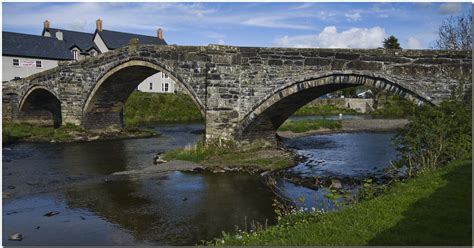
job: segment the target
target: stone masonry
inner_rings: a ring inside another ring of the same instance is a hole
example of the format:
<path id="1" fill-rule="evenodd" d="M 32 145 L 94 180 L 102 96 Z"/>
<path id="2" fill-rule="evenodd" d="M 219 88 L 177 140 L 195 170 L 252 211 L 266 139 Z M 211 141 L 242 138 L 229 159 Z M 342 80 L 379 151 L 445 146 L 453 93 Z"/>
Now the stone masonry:
<path id="1" fill-rule="evenodd" d="M 449 97 L 460 81 L 465 81 L 465 91 L 471 91 L 471 51 L 465 51 L 357 49 L 312 49 L 239 47 L 215 45 L 203 46 L 166 46 L 140 45 L 133 41 L 129 46 L 78 62 L 64 62 L 58 67 L 20 80 L 3 83 L 3 118 L 15 120 L 25 119 L 31 111 L 48 110 L 61 124 L 72 123 L 92 129 L 121 128 L 123 124 L 123 106 L 129 95 L 143 79 L 159 71 L 166 72 L 190 95 L 206 119 L 206 140 L 224 139 L 243 140 L 263 138 L 271 141 L 275 139 L 275 130 L 297 109 L 320 96 L 333 91 L 356 85 L 371 85 L 401 96 L 418 103 L 438 104 Z M 38 114 L 32 114 L 30 118 L 37 118 Z"/>

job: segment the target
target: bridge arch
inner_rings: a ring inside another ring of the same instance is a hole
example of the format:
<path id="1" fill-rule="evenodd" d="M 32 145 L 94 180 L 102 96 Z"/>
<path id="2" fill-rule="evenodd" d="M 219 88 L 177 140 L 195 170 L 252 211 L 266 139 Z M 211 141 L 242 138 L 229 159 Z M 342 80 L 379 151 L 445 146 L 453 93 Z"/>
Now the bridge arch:
<path id="1" fill-rule="evenodd" d="M 60 127 L 62 122 L 61 111 L 61 102 L 58 97 L 57 94 L 52 91 L 46 87 L 42 86 L 35 85 L 28 89 L 20 101 L 18 111 L 19 109 L 19 121 L 37 124 L 50 126 L 51 125 L 56 128 Z"/>
<path id="2" fill-rule="evenodd" d="M 329 72 L 317 76 L 308 78 L 304 80 L 290 83 L 275 90 L 253 107 L 250 112 L 243 117 L 236 137 L 241 140 L 249 140 L 257 138 L 261 138 L 269 140 L 274 140 L 277 129 L 295 112 L 300 108 L 315 99 L 328 93 L 350 87 L 359 86 L 372 86 L 397 95 L 414 102 L 419 105 L 425 103 L 431 104 L 429 97 L 425 97 L 421 94 L 411 90 L 397 83 L 382 76 L 372 73 L 369 75 L 361 73 L 355 73 Z"/>
<path id="3" fill-rule="evenodd" d="M 199 99 L 196 94 L 188 84 L 180 79 L 174 72 L 155 61 L 150 62 L 145 60 L 133 59 L 122 63 L 110 69 L 99 78 L 89 93 L 82 109 L 82 125 L 88 128 L 97 129 L 102 129 L 108 127 L 115 128 L 119 128 L 123 127 L 123 108 L 126 101 L 135 88 L 147 78 L 159 72 L 164 72 L 180 86 L 187 95 L 191 96 L 192 100 L 197 106 L 203 116 L 205 116 L 205 110 L 204 105 Z"/>

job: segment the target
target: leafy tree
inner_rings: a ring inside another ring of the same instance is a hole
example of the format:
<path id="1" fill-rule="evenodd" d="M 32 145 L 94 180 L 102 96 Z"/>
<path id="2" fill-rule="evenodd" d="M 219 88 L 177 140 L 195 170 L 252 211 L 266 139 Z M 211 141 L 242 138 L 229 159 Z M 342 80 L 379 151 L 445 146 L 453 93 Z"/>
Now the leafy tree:
<path id="1" fill-rule="evenodd" d="M 385 49 L 401 49 L 400 45 L 397 38 L 395 36 L 391 35 L 391 36 L 387 38 L 383 41 L 383 45 Z"/>
<path id="2" fill-rule="evenodd" d="M 433 48 L 439 49 L 454 50 L 472 50 L 472 33 L 471 29 L 472 25 L 472 14 L 464 14 L 456 17 L 452 16 L 445 19 L 441 25 L 438 30 L 438 39 L 434 43 Z"/>
<path id="3" fill-rule="evenodd" d="M 415 114 L 410 117 L 410 123 L 395 136 L 394 141 L 402 158 L 395 164 L 399 167 L 406 166 L 408 170 L 408 176 L 415 176 L 419 171 L 435 169 L 444 165 L 450 161 L 471 156 L 472 143 L 471 130 L 472 113 L 471 104 L 466 104 L 459 100 L 444 101 L 439 107 L 425 105 L 415 110 Z"/>

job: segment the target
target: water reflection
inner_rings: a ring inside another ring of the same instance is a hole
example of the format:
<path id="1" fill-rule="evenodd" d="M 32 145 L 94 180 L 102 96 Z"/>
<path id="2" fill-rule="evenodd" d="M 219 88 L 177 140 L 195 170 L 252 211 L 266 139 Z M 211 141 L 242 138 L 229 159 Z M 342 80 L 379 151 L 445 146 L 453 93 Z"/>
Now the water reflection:
<path id="1" fill-rule="evenodd" d="M 137 139 L 65 144 L 17 144 L 3 150 L 3 191 L 13 194 L 12 198 L 3 200 L 3 239 L 5 245 L 139 245 L 144 244 L 165 245 L 191 245 L 220 236 L 222 231 L 233 232 L 236 227 L 242 229 L 249 228 L 252 221 L 273 223 L 275 217 L 272 206 L 274 194 L 265 187 L 260 176 L 235 173 L 225 174 L 203 174 L 172 172 L 142 176 L 110 177 L 111 173 L 126 170 L 132 170 L 153 166 L 152 160 L 157 150 L 167 150 L 197 142 L 202 136 L 203 125 L 168 125 L 156 127 L 164 136 L 147 139 Z M 335 175 L 364 176 L 382 169 L 395 154 L 389 145 L 391 134 L 354 133 L 316 136 L 285 140 L 286 144 L 297 149 L 310 159 L 305 163 L 299 164 L 289 172 L 310 177 L 317 175 Z M 278 179 L 282 194 L 294 200 L 304 195 L 306 207 L 323 203 L 323 191 L 315 191 Z M 8 240 L 8 235 L 20 231 L 25 238 L 20 244 Z M 59 215 L 48 217 L 42 216 L 49 211 L 59 211 Z"/>

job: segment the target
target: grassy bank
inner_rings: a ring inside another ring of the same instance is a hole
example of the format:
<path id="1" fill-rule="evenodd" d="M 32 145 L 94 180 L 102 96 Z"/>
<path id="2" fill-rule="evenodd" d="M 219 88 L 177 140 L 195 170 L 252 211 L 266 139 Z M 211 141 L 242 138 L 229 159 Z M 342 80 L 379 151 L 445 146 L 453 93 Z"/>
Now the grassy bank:
<path id="1" fill-rule="evenodd" d="M 185 94 L 158 94 L 138 92 L 133 92 L 128 99 L 125 105 L 124 112 L 124 123 L 129 126 L 162 122 L 192 122 L 203 121 L 203 118 L 197 106 L 189 96 Z"/>
<path id="2" fill-rule="evenodd" d="M 296 133 L 300 133 L 315 130 L 322 129 L 322 128 L 334 130 L 336 129 L 340 129 L 342 126 L 340 122 L 335 120 L 329 120 L 323 119 L 321 120 L 288 120 L 284 122 L 282 126 L 277 130 L 280 131 L 290 131 Z"/>
<path id="3" fill-rule="evenodd" d="M 240 148 L 233 144 L 228 144 L 219 146 L 215 145 L 209 145 L 207 146 L 202 143 L 198 143 L 197 145 L 189 146 L 165 153 L 163 158 L 166 160 L 182 160 L 195 162 L 201 164 L 210 170 L 222 170 L 226 168 L 233 168 L 244 171 L 249 171 L 253 172 L 271 170 L 285 168 L 295 164 L 293 157 L 289 152 L 267 146 L 263 143 L 259 142 L 255 142 L 243 148 Z"/>
<path id="4" fill-rule="evenodd" d="M 326 116 L 329 115 L 337 115 L 341 113 L 341 114 L 348 115 L 354 115 L 361 114 L 356 111 L 352 109 L 346 108 L 341 108 L 334 105 L 324 105 L 316 106 L 306 105 L 298 109 L 294 114 L 295 116 L 299 116 L 318 115 Z"/>
<path id="5" fill-rule="evenodd" d="M 282 218 L 278 225 L 256 233 L 242 233 L 235 235 L 224 235 L 223 240 L 216 241 L 216 245 L 362 245 L 471 245 L 472 215 L 471 190 L 471 160 L 453 162 L 441 170 L 425 172 L 418 177 L 394 184 L 387 194 L 368 200 L 339 211 L 327 213 L 312 212 L 291 214 Z"/>
<path id="6" fill-rule="evenodd" d="M 55 129 L 52 127 L 45 127 L 23 123 L 14 123 L 2 122 L 2 144 L 8 144 L 19 141 L 40 142 L 62 142 L 85 141 L 104 139 L 140 137 L 147 137 L 157 135 L 153 130 L 133 128 L 126 128 L 119 132 L 107 132 L 95 133 L 84 129 L 79 126 L 71 124 L 67 124 Z"/>

